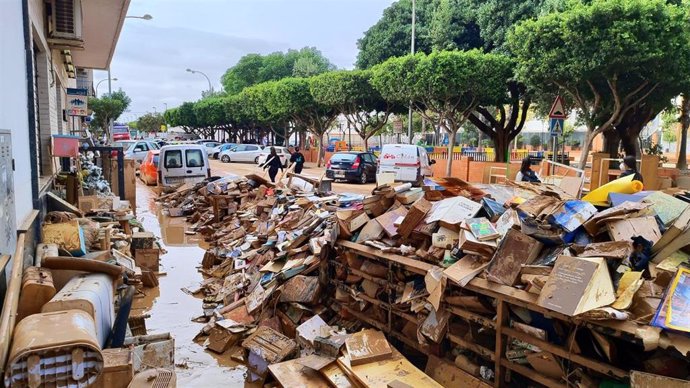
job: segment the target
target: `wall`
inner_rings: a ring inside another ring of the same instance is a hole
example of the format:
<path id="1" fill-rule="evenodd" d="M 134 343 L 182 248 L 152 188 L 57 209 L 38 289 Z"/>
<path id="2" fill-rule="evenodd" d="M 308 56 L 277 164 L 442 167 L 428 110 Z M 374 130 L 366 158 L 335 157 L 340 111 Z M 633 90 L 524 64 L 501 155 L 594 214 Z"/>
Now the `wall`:
<path id="1" fill-rule="evenodd" d="M 24 44 L 24 31 L 22 5 L 20 0 L 3 0 L 0 4 L 0 53 L 0 86 L 0 129 L 8 129 L 12 130 L 13 155 L 15 162 L 14 182 L 17 226 L 21 225 L 33 208 L 31 182 L 31 162 L 29 154 L 30 145 L 29 140 L 27 84 Z"/>

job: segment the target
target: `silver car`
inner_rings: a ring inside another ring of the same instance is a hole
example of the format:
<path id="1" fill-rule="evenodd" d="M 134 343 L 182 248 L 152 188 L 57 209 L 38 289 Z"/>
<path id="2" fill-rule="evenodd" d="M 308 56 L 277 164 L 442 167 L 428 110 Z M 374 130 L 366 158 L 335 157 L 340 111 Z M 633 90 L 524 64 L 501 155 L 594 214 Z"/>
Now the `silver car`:
<path id="1" fill-rule="evenodd" d="M 117 142 L 113 145 L 118 146 L 123 146 L 124 152 L 124 157 L 130 159 L 134 159 L 140 164 L 147 155 L 148 151 L 152 150 L 156 150 L 161 149 L 156 142 L 144 140 L 140 140 L 138 141 L 129 141 Z"/>
<path id="2" fill-rule="evenodd" d="M 232 162 L 252 162 L 257 163 L 258 159 L 263 147 L 258 145 L 248 144 L 242 144 L 235 147 L 225 151 L 221 152 L 220 157 L 221 162 L 227 163 Z"/>

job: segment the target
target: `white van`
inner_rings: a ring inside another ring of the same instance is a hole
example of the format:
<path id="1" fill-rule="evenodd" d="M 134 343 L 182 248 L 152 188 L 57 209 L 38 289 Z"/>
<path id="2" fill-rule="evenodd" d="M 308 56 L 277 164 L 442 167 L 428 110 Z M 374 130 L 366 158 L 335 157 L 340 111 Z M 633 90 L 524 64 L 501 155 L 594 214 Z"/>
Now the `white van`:
<path id="1" fill-rule="evenodd" d="M 431 166 L 435 161 L 429 159 L 426 149 L 420 146 L 405 144 L 384 144 L 378 159 L 378 173 L 396 173 L 395 181 L 416 183 L 422 181 L 424 177 L 432 176 L 432 171 Z"/>
<path id="2" fill-rule="evenodd" d="M 192 144 L 183 144 L 181 145 L 170 145 L 162 147 L 160 151 L 158 170 L 158 175 L 159 185 L 168 186 L 184 183 L 197 183 L 211 176 L 210 164 L 208 158 L 206 147 L 202 145 Z"/>

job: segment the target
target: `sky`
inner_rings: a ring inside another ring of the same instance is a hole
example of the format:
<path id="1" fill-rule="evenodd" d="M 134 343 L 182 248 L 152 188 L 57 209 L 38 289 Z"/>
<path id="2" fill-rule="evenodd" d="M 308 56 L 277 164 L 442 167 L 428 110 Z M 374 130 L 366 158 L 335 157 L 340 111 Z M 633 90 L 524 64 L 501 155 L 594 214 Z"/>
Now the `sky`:
<path id="1" fill-rule="evenodd" d="M 128 15 L 133 16 L 153 15 L 153 20 L 126 18 L 115 52 L 111 67 L 112 78 L 118 78 L 112 84 L 113 90 L 121 88 L 132 98 L 132 105 L 119 121 L 131 121 L 148 112 L 163 112 L 166 102 L 170 109 L 186 101 L 194 101 L 200 98 L 202 90 L 208 90 L 208 81 L 200 74 L 194 74 L 184 71 L 188 68 L 206 73 L 216 91 L 221 89 L 220 79 L 224 72 L 246 54 L 253 53 L 264 54 L 309 46 L 316 47 L 339 68 L 349 69 L 353 67 L 358 52 L 356 43 L 366 30 L 379 20 L 383 11 L 395 0 L 132 0 Z M 106 72 L 95 71 L 94 83 L 107 78 Z M 107 81 L 99 86 L 99 93 L 107 93 Z"/>

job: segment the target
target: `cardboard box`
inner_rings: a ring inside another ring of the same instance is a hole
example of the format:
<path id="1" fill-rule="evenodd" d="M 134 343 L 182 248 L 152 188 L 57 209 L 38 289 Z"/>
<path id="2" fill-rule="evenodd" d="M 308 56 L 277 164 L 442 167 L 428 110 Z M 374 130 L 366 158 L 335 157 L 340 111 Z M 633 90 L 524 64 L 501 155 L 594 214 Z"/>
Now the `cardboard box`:
<path id="1" fill-rule="evenodd" d="M 417 225 L 423 221 L 427 214 L 432 208 L 432 204 L 428 201 L 423 198 L 419 198 L 409 210 L 405 216 L 402 222 L 398 228 L 398 233 L 403 237 L 408 238 Z"/>
<path id="2" fill-rule="evenodd" d="M 120 208 L 120 198 L 113 196 L 105 196 L 107 197 L 93 195 L 95 196 L 83 196 L 79 197 L 78 202 L 78 207 L 82 212 L 87 213 L 97 209 L 111 210 L 115 210 Z"/>
<path id="3" fill-rule="evenodd" d="M 159 272 L 159 263 L 160 249 L 136 249 L 135 254 L 135 261 L 136 265 L 142 268 L 148 269 L 155 272 Z"/>
<path id="4" fill-rule="evenodd" d="M 68 222 L 53 224 L 44 224 L 42 230 L 42 242 L 46 244 L 56 244 L 63 249 L 69 252 L 74 256 L 80 257 L 86 254 L 85 238 L 83 230 L 76 219 Z"/>
<path id="5" fill-rule="evenodd" d="M 128 348 L 117 348 L 115 349 L 105 349 L 102 351 L 104 363 L 103 371 L 93 386 L 105 388 L 127 388 L 133 377 L 132 350 Z"/>

